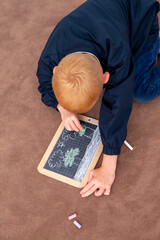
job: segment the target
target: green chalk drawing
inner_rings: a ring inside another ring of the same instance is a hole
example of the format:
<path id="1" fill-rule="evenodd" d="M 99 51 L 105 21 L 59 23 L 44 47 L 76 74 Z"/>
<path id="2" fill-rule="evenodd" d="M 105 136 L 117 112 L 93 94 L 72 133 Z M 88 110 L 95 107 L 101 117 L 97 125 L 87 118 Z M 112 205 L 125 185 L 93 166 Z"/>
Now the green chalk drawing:
<path id="1" fill-rule="evenodd" d="M 76 156 L 78 155 L 80 151 L 79 148 L 74 148 L 76 149 L 70 148 L 72 149 L 68 150 L 67 151 L 65 154 L 64 162 L 64 166 L 67 167 L 69 166 L 70 167 L 73 165 L 75 157 Z"/>
<path id="2" fill-rule="evenodd" d="M 86 126 L 82 124 L 82 125 L 84 128 L 84 130 L 83 131 L 79 131 L 79 136 L 83 136 L 84 135 L 86 130 Z"/>

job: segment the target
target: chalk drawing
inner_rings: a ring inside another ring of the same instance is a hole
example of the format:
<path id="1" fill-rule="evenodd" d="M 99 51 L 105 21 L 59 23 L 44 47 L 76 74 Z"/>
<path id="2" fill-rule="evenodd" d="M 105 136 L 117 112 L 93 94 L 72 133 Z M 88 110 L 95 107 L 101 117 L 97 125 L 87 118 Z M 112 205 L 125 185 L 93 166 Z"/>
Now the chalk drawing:
<path id="1" fill-rule="evenodd" d="M 64 157 L 63 151 L 61 150 L 57 150 L 59 151 L 54 151 L 50 158 L 49 157 L 48 163 L 51 168 L 58 167 L 60 167 Z M 54 159 L 54 158 L 58 159 L 57 162 L 56 161 L 53 165 Z"/>
<path id="2" fill-rule="evenodd" d="M 74 165 L 78 166 L 78 164 L 74 163 L 75 157 L 79 154 L 79 148 L 77 148 L 73 150 L 73 148 L 71 148 L 70 152 L 68 149 L 67 151 L 64 155 L 64 152 L 62 150 L 54 151 L 52 155 L 50 157 L 48 161 L 48 165 L 53 169 L 53 168 L 57 168 L 57 167 L 59 168 L 64 164 L 65 167 L 70 167 L 74 164 Z M 54 160 L 57 159 L 56 161 Z"/>
<path id="3" fill-rule="evenodd" d="M 96 130 L 94 132 L 93 137 L 86 150 L 83 158 L 80 163 L 78 168 L 74 177 L 74 179 L 78 181 L 82 181 L 88 168 L 90 164 L 90 162 L 91 162 L 98 147 L 101 140 L 99 128 L 99 126 L 97 126 Z"/>
<path id="4" fill-rule="evenodd" d="M 68 131 L 65 127 L 62 134 L 62 139 L 66 141 L 67 140 L 70 138 L 73 140 L 77 139 L 76 138 L 76 133 L 78 132 L 72 131 Z"/>
<path id="5" fill-rule="evenodd" d="M 67 167 L 71 167 L 73 164 L 77 165 L 79 164 L 75 164 L 74 161 L 76 155 L 78 155 L 80 150 L 76 150 L 76 152 L 74 152 L 72 149 L 71 152 L 67 151 L 65 156 L 62 150 L 57 150 L 59 151 L 54 151 L 50 157 L 48 161 L 49 166 L 52 168 L 58 167 L 60 168 L 64 162 L 64 166 Z M 76 140 L 76 136 L 86 137 L 91 139 L 92 140 L 90 144 L 88 146 L 86 150 L 88 149 L 89 152 L 89 147 L 92 143 L 93 141 L 93 146 L 94 148 L 94 143 L 95 139 L 93 139 L 95 134 L 95 132 L 92 128 L 88 127 L 83 124 L 84 130 L 80 132 L 83 132 L 83 134 L 79 135 L 79 132 L 72 131 L 72 132 L 65 129 L 64 130 L 62 134 L 62 138 L 64 141 L 61 141 L 58 142 L 57 147 L 63 148 L 61 147 L 65 146 L 65 143 L 63 142 L 69 140 L 70 137 L 72 140 Z M 59 159 L 55 161 L 55 159 Z M 91 151 L 93 152 L 92 149 Z M 74 155 L 75 153 L 75 156 Z"/>
<path id="6" fill-rule="evenodd" d="M 57 147 L 61 147 L 62 149 L 63 145 L 65 148 L 65 145 L 63 141 L 59 141 L 57 145 Z"/>
<path id="7" fill-rule="evenodd" d="M 64 162 L 64 166 L 66 167 L 70 166 L 68 167 L 72 167 L 73 164 L 75 159 L 75 156 L 79 155 L 80 150 L 78 149 L 80 148 L 74 148 L 76 149 L 70 148 L 72 149 L 68 150 L 67 151 L 65 154 Z"/>
<path id="8" fill-rule="evenodd" d="M 86 127 L 86 126 L 82 124 L 84 128 L 84 130 L 82 131 L 77 132 L 75 131 L 68 131 L 65 127 L 63 132 L 62 135 L 62 139 L 66 141 L 70 138 L 70 139 L 75 140 L 76 140 L 76 136 L 78 136 L 78 135 L 82 137 L 85 136 L 91 139 L 94 131 L 92 128 L 88 127 Z"/>

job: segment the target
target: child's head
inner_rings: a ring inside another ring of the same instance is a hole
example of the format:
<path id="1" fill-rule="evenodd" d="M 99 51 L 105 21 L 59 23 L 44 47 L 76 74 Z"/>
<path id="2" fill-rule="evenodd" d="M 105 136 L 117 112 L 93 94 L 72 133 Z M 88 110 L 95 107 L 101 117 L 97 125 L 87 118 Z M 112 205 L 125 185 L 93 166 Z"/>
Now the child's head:
<path id="1" fill-rule="evenodd" d="M 99 98 L 103 89 L 103 71 L 101 66 L 97 59 L 93 55 L 89 54 L 77 53 L 73 53 L 65 56 L 59 63 L 57 67 L 55 67 L 52 82 L 52 86 L 57 100 L 62 107 L 71 112 L 76 113 L 82 113 L 86 112 L 92 108 Z"/>

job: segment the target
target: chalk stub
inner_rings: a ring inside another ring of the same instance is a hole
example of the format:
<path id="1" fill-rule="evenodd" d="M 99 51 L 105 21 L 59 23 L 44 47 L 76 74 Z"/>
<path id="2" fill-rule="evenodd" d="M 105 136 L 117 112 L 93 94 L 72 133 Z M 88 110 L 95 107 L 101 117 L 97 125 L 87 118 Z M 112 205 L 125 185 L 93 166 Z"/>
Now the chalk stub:
<path id="1" fill-rule="evenodd" d="M 133 149 L 133 147 L 125 140 L 124 142 L 127 147 L 132 151 Z"/>
<path id="2" fill-rule="evenodd" d="M 77 213 L 73 214 L 68 217 L 69 219 L 70 220 L 76 217 L 77 215 L 75 214 Z"/>
<path id="3" fill-rule="evenodd" d="M 79 228 L 81 228 L 81 226 L 75 219 L 74 224 Z"/>

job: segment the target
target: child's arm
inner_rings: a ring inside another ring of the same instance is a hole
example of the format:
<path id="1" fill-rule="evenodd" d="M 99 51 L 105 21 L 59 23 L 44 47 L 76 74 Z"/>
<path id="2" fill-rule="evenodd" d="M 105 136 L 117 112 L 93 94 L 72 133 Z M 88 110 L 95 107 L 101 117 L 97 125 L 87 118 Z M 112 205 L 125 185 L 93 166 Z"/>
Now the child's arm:
<path id="1" fill-rule="evenodd" d="M 53 30 L 49 37 L 47 42 L 42 52 L 39 60 L 36 74 L 38 78 L 39 83 L 38 90 L 41 93 L 42 97 L 41 99 L 44 104 L 52 107 L 59 111 L 57 107 L 58 103 L 58 102 L 54 93 L 52 86 L 53 68 L 58 65 L 61 60 L 65 55 L 63 48 L 64 44 L 62 44 L 63 38 L 64 40 L 63 25 L 63 18 L 56 26 Z"/>
<path id="2" fill-rule="evenodd" d="M 99 127 L 101 135 L 101 139 L 103 144 L 103 153 L 107 155 L 120 155 L 121 147 L 125 140 L 127 135 L 127 125 L 130 114 L 132 109 L 133 97 L 134 83 L 133 85 L 134 77 L 134 61 L 131 53 L 127 52 L 129 53 L 124 57 L 116 68 L 113 68 L 114 70 L 109 80 L 109 84 L 107 84 L 106 89 L 103 95 L 99 118 Z"/>
<path id="3" fill-rule="evenodd" d="M 56 62 L 57 57 L 56 55 L 54 56 L 46 56 L 41 56 L 38 63 L 38 66 L 36 74 L 38 78 L 39 83 L 38 90 L 41 94 L 42 95 L 41 99 L 44 104 L 48 106 L 50 106 L 54 108 L 58 111 L 59 111 L 57 107 L 58 103 L 58 102 L 54 93 L 52 86 L 53 68 L 55 67 L 57 63 Z M 53 60 L 54 59 L 56 60 Z"/>
<path id="4" fill-rule="evenodd" d="M 120 67 L 115 70 L 115 73 L 110 80 L 113 85 L 104 92 L 101 105 L 99 121 L 99 126 L 103 148 L 103 158 L 101 167 L 91 171 L 88 183 L 80 192 L 84 197 L 88 196 L 94 192 L 96 196 L 101 196 L 102 194 L 109 195 L 111 190 L 111 187 L 115 179 L 115 174 L 117 163 L 117 159 L 121 149 L 122 144 L 123 144 L 127 134 L 127 123 L 131 112 L 133 99 L 133 61 L 129 53 L 123 59 L 121 63 Z"/>
<path id="5" fill-rule="evenodd" d="M 103 154 L 103 157 L 101 167 L 107 170 L 107 169 L 111 171 L 109 172 L 113 173 L 111 174 L 115 173 L 117 164 L 118 155 L 109 155 Z"/>

